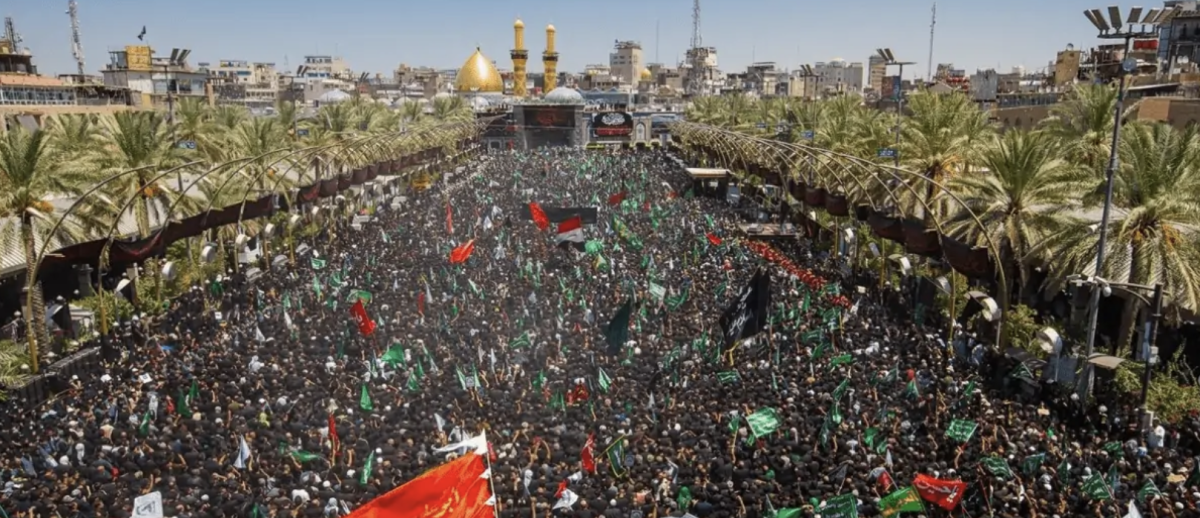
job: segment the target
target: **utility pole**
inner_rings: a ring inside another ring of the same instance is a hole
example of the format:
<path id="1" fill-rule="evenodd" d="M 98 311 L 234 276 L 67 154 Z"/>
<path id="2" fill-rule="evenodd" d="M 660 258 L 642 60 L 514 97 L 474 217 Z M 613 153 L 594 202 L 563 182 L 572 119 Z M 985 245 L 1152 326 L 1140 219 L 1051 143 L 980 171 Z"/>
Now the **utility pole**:
<path id="1" fill-rule="evenodd" d="M 927 81 L 932 82 L 934 41 L 936 22 L 936 2 L 932 4 L 931 14 L 930 35 L 928 55 L 927 72 Z"/>

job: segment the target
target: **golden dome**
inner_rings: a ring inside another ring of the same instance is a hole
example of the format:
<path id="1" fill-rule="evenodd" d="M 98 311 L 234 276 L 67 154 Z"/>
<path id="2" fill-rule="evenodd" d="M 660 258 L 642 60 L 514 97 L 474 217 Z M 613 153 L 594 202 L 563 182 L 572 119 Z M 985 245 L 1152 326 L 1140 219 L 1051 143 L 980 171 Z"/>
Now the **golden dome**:
<path id="1" fill-rule="evenodd" d="M 549 32 L 556 32 L 556 31 L 555 27 L 551 24 L 546 27 L 546 31 Z"/>
<path id="2" fill-rule="evenodd" d="M 525 23 L 524 25 L 523 21 L 518 18 L 515 22 L 514 24 L 514 28 L 525 28 Z"/>
<path id="3" fill-rule="evenodd" d="M 455 83 L 455 87 L 458 92 L 503 92 L 503 81 L 494 64 L 482 54 L 478 47 L 475 52 L 467 59 L 458 72 Z"/>
<path id="4" fill-rule="evenodd" d="M 640 79 L 643 81 L 649 81 L 653 79 L 653 75 L 651 71 L 647 68 L 643 68 L 640 74 Z"/>

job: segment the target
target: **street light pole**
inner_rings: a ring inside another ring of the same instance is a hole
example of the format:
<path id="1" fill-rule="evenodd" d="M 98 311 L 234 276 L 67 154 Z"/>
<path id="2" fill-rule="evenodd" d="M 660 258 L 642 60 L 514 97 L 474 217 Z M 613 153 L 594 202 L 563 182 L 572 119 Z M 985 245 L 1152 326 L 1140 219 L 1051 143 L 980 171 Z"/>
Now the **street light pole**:
<path id="1" fill-rule="evenodd" d="M 896 122 L 894 127 L 895 137 L 895 145 L 896 149 L 893 154 L 894 167 L 899 168 L 900 162 L 898 148 L 900 143 L 902 118 L 903 99 L 902 82 L 904 65 L 916 64 L 913 62 L 908 62 L 898 61 L 890 48 L 877 49 L 877 53 L 885 62 L 885 66 L 890 65 L 894 65 L 898 66 L 898 74 L 896 82 L 893 88 L 897 93 L 896 99 L 897 103 L 896 108 Z"/>
<path id="2" fill-rule="evenodd" d="M 1108 226 L 1110 221 L 1115 172 L 1119 163 L 1119 147 L 1126 88 L 1126 75 L 1136 70 L 1136 60 L 1129 56 L 1132 40 L 1136 38 L 1158 38 L 1157 26 L 1174 18 L 1179 13 L 1179 8 L 1163 9 L 1154 8 L 1138 21 L 1143 8 L 1133 7 L 1124 23 L 1122 13 L 1117 6 L 1108 6 L 1108 20 L 1099 9 L 1084 10 L 1084 15 L 1099 30 L 1099 39 L 1121 39 L 1125 42 L 1118 80 L 1118 94 L 1114 111 L 1114 127 L 1109 158 L 1106 169 L 1105 201 L 1103 206 L 1097 245 L 1095 275 L 1103 276 Z M 1087 331 L 1086 354 L 1089 358 L 1094 352 L 1101 292 L 1094 288 L 1089 305 L 1089 318 Z M 1088 395 L 1090 395 L 1091 381 L 1086 379 Z"/>
<path id="3" fill-rule="evenodd" d="M 1148 391 L 1152 377 L 1153 367 L 1156 363 L 1153 347 L 1156 342 L 1158 327 L 1161 318 L 1163 302 L 1163 284 L 1156 284 L 1151 302 L 1153 311 L 1149 317 L 1142 350 L 1144 366 L 1140 409 L 1139 416 L 1139 427 L 1140 435 L 1145 436 L 1149 423 L 1147 423 L 1148 403 Z"/>

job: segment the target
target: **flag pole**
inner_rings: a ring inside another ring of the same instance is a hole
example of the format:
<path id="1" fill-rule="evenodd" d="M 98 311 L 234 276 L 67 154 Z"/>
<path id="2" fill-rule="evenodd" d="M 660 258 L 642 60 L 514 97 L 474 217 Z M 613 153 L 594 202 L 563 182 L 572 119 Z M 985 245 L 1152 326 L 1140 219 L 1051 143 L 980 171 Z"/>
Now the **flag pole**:
<path id="1" fill-rule="evenodd" d="M 492 472 L 492 466 L 490 460 L 491 449 L 490 444 L 486 438 L 486 429 L 482 434 L 484 437 L 485 446 L 487 450 L 483 456 L 484 456 L 485 461 L 489 475 L 488 479 L 489 489 L 491 493 L 493 502 L 493 518 L 499 518 L 500 502 L 495 490 L 494 481 L 495 473 Z"/>

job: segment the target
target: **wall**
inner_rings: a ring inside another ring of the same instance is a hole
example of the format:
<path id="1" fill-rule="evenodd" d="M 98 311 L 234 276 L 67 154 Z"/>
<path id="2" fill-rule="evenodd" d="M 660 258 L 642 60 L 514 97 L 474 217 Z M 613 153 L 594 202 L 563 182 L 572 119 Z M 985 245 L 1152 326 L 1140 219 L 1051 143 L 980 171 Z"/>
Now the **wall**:
<path id="1" fill-rule="evenodd" d="M 1178 129 L 1185 129 L 1188 125 L 1200 122 L 1200 100 L 1196 99 L 1173 98 L 1167 97 L 1151 97 L 1142 99 L 1137 112 L 1137 121 L 1150 121 L 1166 123 Z"/>
<path id="2" fill-rule="evenodd" d="M 1050 105 L 1031 105 L 1006 108 L 997 108 L 992 111 L 992 118 L 1004 129 L 1014 128 L 1021 129 L 1030 129 L 1036 127 L 1036 125 L 1049 116 Z"/>

